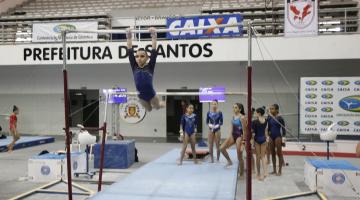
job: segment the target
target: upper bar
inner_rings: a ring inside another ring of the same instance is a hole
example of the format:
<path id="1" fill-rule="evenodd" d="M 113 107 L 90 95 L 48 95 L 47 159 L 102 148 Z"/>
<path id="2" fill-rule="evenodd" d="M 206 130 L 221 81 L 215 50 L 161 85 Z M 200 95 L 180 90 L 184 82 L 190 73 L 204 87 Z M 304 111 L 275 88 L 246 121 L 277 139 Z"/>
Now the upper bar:
<path id="1" fill-rule="evenodd" d="M 187 28 L 166 29 L 157 29 L 156 31 L 157 33 L 174 32 L 183 31 L 198 30 L 202 30 L 212 28 L 222 28 L 226 27 L 243 26 L 243 23 L 235 23 L 233 24 L 226 24 L 216 25 L 206 26 L 202 26 Z M 126 32 L 127 31 L 123 29 L 119 29 L 99 30 L 94 30 L 92 31 L 88 30 L 84 30 L 78 29 L 80 30 L 65 30 L 65 32 L 70 33 L 74 33 L 78 32 L 85 33 L 121 33 L 125 34 Z M 141 30 L 131 29 L 131 32 L 134 33 L 149 33 L 149 30 Z"/>
<path id="2" fill-rule="evenodd" d="M 228 95 L 247 95 L 247 93 L 243 92 L 223 92 L 225 93 L 217 92 L 208 93 L 194 92 L 156 92 L 157 95 L 170 96 L 188 96 L 205 95 L 219 95 L 223 94 Z M 136 92 L 125 92 L 107 91 L 103 93 L 117 94 L 132 95 L 137 95 L 140 93 Z"/>

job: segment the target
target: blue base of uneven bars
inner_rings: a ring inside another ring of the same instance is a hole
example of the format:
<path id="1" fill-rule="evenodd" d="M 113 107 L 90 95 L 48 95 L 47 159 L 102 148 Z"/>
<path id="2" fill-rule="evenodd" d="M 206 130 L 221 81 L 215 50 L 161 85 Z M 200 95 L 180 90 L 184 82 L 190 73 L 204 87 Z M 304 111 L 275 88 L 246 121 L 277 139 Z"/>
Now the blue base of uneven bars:
<path id="1" fill-rule="evenodd" d="M 205 161 L 196 166 L 192 161 L 184 161 L 182 166 L 177 166 L 176 161 L 179 157 L 180 149 L 174 149 L 154 161 L 147 164 L 122 180 L 115 183 L 101 192 L 92 197 L 91 200 L 109 200 L 120 199 L 143 200 L 179 200 L 183 199 L 192 200 L 234 200 L 236 191 L 238 162 L 235 162 L 237 159 L 235 150 L 230 150 L 229 153 L 235 164 L 229 168 L 224 168 L 225 162 L 223 159 L 220 163 L 209 163 Z"/>
<path id="2" fill-rule="evenodd" d="M 30 136 L 22 136 L 16 143 L 14 147 L 14 150 L 28 147 L 35 146 L 48 143 L 53 143 L 55 140 L 56 139 L 52 137 L 48 137 Z M 1 139 L 0 142 L 0 152 L 7 151 L 7 145 L 11 143 L 12 139 L 12 137 L 8 137 L 5 139 Z"/>
<path id="3" fill-rule="evenodd" d="M 104 153 L 104 168 L 107 169 L 126 169 L 130 167 L 135 161 L 135 141 L 133 140 L 124 140 L 122 141 L 108 141 L 105 146 Z M 99 144 L 95 144 L 93 149 L 94 155 L 94 168 L 99 168 L 100 166 L 100 155 L 101 145 Z"/>

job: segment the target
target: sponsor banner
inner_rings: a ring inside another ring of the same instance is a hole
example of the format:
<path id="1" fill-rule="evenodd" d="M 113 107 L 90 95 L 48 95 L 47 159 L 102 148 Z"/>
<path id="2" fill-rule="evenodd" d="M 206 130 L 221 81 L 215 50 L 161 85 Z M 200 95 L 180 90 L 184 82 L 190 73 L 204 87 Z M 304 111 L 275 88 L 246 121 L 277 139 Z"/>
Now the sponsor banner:
<path id="1" fill-rule="evenodd" d="M 219 102 L 225 102 L 225 87 L 203 87 L 199 89 L 199 98 L 200 102 L 204 103 L 205 102 L 213 102 L 211 101 L 216 100 Z"/>
<path id="2" fill-rule="evenodd" d="M 110 94 L 109 96 L 108 103 L 113 104 L 117 104 L 126 103 L 127 101 L 127 95 L 125 93 L 127 92 L 127 88 L 115 88 L 113 89 L 103 89 L 103 92 L 105 95 Z"/>
<path id="3" fill-rule="evenodd" d="M 239 49 L 238 44 L 232 41 L 214 40 L 205 40 L 197 41 L 194 40 L 190 41 L 163 41 L 159 43 L 157 49 L 158 55 L 157 62 L 200 62 L 223 61 L 239 61 L 242 54 L 234 56 L 234 55 L 227 53 L 226 49 Z M 71 43 L 67 44 L 67 64 L 110 64 L 129 63 L 126 43 L 120 42 L 109 42 L 107 43 Z M 0 65 L 50 65 L 52 64 L 61 65 L 63 58 L 63 49 L 61 44 L 29 44 L 25 45 L 5 46 L 0 46 Z M 135 51 L 140 47 L 151 51 L 151 44 L 148 42 L 135 42 L 133 47 Z M 244 61 L 246 57 L 244 53 Z"/>
<path id="4" fill-rule="evenodd" d="M 302 77 L 300 85 L 300 132 L 304 134 L 313 134 L 330 131 L 334 131 L 338 134 L 345 135 L 357 134 L 360 135 L 360 77 Z"/>
<path id="5" fill-rule="evenodd" d="M 285 0 L 285 17 L 284 15 L 285 23 L 285 28 L 284 32 L 286 37 L 299 36 L 309 36 L 318 34 L 318 0 Z"/>
<path id="6" fill-rule="evenodd" d="M 353 45 L 355 41 L 360 41 L 360 34 L 353 34 L 349 35 L 334 35 L 321 37 L 291 38 L 272 37 L 262 38 L 269 51 L 273 53 L 272 57 L 266 54 L 262 55 L 258 48 L 253 49 L 253 61 L 291 60 L 354 59 L 359 59 L 360 51 L 360 45 Z M 175 40 L 159 41 L 157 49 L 158 53 L 157 63 L 163 63 L 205 62 L 218 62 L 247 61 L 248 57 L 247 51 L 248 47 L 248 38 L 227 38 L 225 39 L 213 39 Z M 28 44 L 6 45 L 0 45 L 0 66 L 17 65 L 62 65 L 62 44 L 58 43 L 47 43 L 45 44 Z M 68 64 L 112 64 L 129 63 L 127 56 L 127 47 L 126 42 L 98 42 L 86 43 L 67 43 L 67 50 Z M 134 40 L 134 47 L 135 51 L 138 47 L 150 49 L 152 44 L 148 41 L 139 42 Z M 294 45 L 298 49 L 307 49 L 307 51 L 301 51 L 301 53 L 293 53 Z M 334 51 L 334 46 L 343 51 Z M 233 52 L 239 53 L 229 53 L 229 49 Z"/>
<path id="7" fill-rule="evenodd" d="M 97 30 L 98 28 L 98 22 L 94 21 L 85 21 L 83 22 L 69 22 L 47 23 L 34 23 L 33 25 L 32 38 L 32 42 L 58 42 L 62 41 L 61 31 L 66 30 Z M 67 41 L 94 41 L 98 40 L 97 35 L 96 33 L 70 33 L 68 34 L 67 35 Z"/>
<path id="8" fill-rule="evenodd" d="M 172 18 L 168 18 L 166 24 L 168 29 L 185 28 L 190 28 L 202 26 L 206 26 L 228 24 L 234 24 L 243 22 L 243 17 L 239 14 L 231 14 L 233 15 L 204 16 L 186 17 Z M 213 37 L 236 36 L 241 36 L 242 34 L 243 26 L 234 26 L 236 27 L 213 28 L 202 30 L 191 30 L 175 32 L 167 32 L 167 39 L 193 38 Z"/>

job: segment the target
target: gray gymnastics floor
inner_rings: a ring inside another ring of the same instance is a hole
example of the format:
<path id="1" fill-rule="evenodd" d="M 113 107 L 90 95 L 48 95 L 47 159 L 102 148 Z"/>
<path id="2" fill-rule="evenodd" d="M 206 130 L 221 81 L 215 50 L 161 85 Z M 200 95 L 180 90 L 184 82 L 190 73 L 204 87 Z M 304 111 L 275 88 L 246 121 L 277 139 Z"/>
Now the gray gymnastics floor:
<path id="1" fill-rule="evenodd" d="M 236 161 L 232 167 L 224 168 L 223 163 L 216 163 L 202 162 L 194 165 L 193 161 L 184 161 L 183 166 L 178 166 L 173 159 L 179 157 L 180 153 L 180 149 L 173 149 L 154 161 L 151 162 L 119 182 L 115 183 L 105 190 L 91 198 L 93 200 L 131 199 L 134 200 L 180 200 L 184 199 L 193 200 L 207 200 L 211 199 L 218 200 L 231 200 L 235 199 L 235 193 L 236 189 L 238 164 Z M 235 150 L 230 150 L 229 154 L 234 161 L 237 155 Z M 221 162 L 226 162 L 223 158 Z"/>
<path id="2" fill-rule="evenodd" d="M 0 153 L 0 167 L 1 171 L 0 176 L 0 199 L 5 200 L 42 185 L 44 183 L 35 183 L 24 180 L 27 174 L 27 159 L 45 149 L 50 151 L 61 150 L 64 146 L 64 141 L 57 139 L 55 143 L 47 144 L 24 149 L 16 150 L 11 153 Z M 285 159 L 289 164 L 289 166 L 284 168 L 282 177 L 270 176 L 266 180 L 261 182 L 253 178 L 253 199 L 256 200 L 281 195 L 292 194 L 292 193 L 308 191 L 308 188 L 303 181 L 303 170 L 305 157 L 301 156 L 286 156 Z M 111 181 L 120 180 L 128 176 L 128 174 L 136 170 L 145 164 L 158 158 L 162 155 L 175 148 L 179 148 L 181 144 L 167 143 L 137 142 L 136 146 L 139 151 L 139 156 L 140 162 L 135 164 L 129 170 L 111 171 L 104 172 L 104 181 Z M 245 179 L 240 178 L 237 185 L 236 200 L 245 199 Z M 27 199 L 40 199 L 44 200 L 49 199 L 66 199 L 66 196 L 42 195 Z M 80 184 L 96 192 L 97 185 L 95 184 L 83 182 L 77 182 Z M 360 167 L 360 159 L 345 159 Z M 345 198 L 328 198 L 331 200 L 348 200 Z M 299 199 L 318 199 L 315 197 L 305 197 L 303 198 L 296 198 Z M 73 198 L 76 199 L 86 199 L 83 197 Z M 62 188 L 66 189 L 65 184 Z M 105 190 L 108 186 L 104 185 Z M 174 163 L 176 162 L 176 158 L 174 158 Z"/>

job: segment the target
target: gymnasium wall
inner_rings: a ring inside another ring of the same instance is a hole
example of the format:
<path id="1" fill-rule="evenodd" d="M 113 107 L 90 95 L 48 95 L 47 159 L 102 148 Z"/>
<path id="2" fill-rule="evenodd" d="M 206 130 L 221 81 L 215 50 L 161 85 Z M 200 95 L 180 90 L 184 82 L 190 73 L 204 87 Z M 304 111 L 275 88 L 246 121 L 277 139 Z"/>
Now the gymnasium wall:
<path id="1" fill-rule="evenodd" d="M 2 66 L 0 76 L 0 114 L 9 113 L 13 104 L 19 105 L 21 112 L 19 119 L 19 129 L 21 133 L 40 135 L 58 135 L 62 133 L 62 128 L 64 123 L 62 87 L 62 72 L 60 66 Z M 360 60 L 314 60 L 312 61 L 278 61 L 277 65 L 290 83 L 291 88 L 283 81 L 273 62 L 253 62 L 254 74 L 253 78 L 255 106 L 268 105 L 272 103 L 279 103 L 281 107 L 281 113 L 288 114 L 285 118 L 289 128 L 297 135 L 298 129 L 298 119 L 297 115 L 298 105 L 296 98 L 299 85 L 299 77 L 304 76 L 354 76 L 360 74 Z M 194 89 L 204 86 L 225 86 L 227 91 L 246 92 L 246 62 L 213 62 L 209 63 L 157 63 L 154 81 L 155 88 L 159 91 L 166 91 L 166 89 L 179 89 L 186 86 L 190 89 Z M 127 64 L 111 64 L 97 65 L 69 65 L 69 89 L 79 89 L 84 86 L 89 89 L 110 88 L 115 85 L 128 88 L 130 92 L 135 90 L 132 74 Z M 135 125 L 122 122 L 120 126 L 121 132 L 126 136 L 155 137 L 166 137 L 166 109 L 149 113 L 141 123 Z M 224 114 L 225 124 L 222 137 L 226 137 L 229 132 L 229 123 L 232 112 L 232 104 L 236 102 L 246 103 L 245 96 L 228 96 L 228 101 L 219 105 Z M 0 115 L 0 124 L 6 129 L 8 125 L 4 117 Z M 203 108 L 204 116 L 208 109 L 208 105 L 204 103 Z M 100 121 L 102 121 L 103 105 L 100 105 Z"/>

